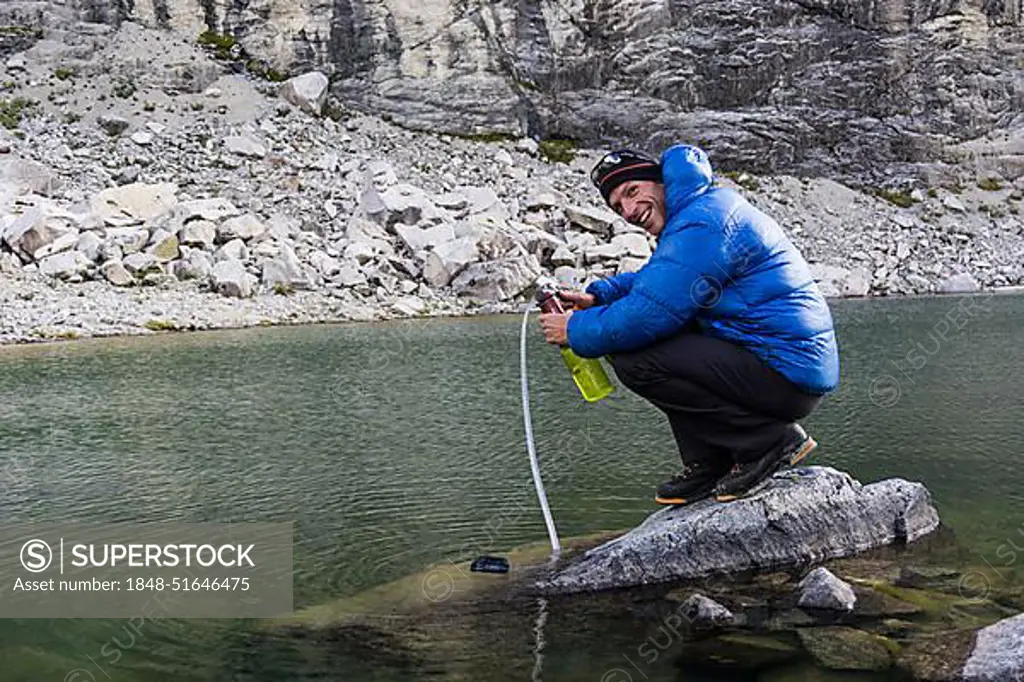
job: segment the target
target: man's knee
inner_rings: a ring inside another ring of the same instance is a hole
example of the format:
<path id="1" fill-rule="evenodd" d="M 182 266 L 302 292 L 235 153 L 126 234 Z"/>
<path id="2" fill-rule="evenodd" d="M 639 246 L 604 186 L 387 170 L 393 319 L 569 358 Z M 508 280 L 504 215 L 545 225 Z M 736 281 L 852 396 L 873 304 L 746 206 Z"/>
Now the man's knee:
<path id="1" fill-rule="evenodd" d="M 804 419 L 811 415 L 820 405 L 823 401 L 823 396 L 802 396 L 800 401 L 794 407 L 793 413 L 792 417 L 794 421 Z"/>

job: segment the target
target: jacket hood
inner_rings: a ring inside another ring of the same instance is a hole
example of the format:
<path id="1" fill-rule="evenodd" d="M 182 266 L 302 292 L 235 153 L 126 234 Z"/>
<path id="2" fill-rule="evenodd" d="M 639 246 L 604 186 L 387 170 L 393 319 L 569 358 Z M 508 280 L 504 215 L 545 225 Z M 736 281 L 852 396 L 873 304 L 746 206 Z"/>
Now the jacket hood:
<path id="1" fill-rule="evenodd" d="M 666 198 L 666 208 L 669 216 L 673 216 L 680 211 L 690 202 L 707 191 L 713 185 L 714 175 L 707 154 L 699 148 L 687 145 L 676 145 L 662 153 L 661 162 Z"/>

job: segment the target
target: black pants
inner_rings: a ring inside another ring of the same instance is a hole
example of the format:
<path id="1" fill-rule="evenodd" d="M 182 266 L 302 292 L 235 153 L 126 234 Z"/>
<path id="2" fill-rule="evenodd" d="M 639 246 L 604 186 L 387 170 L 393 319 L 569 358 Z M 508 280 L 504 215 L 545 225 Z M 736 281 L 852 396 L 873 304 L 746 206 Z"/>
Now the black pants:
<path id="1" fill-rule="evenodd" d="M 821 401 L 821 397 L 805 393 L 778 372 L 767 366 L 751 352 L 735 344 L 695 332 L 686 332 L 635 352 L 614 355 L 609 358 L 620 382 L 667 413 L 683 462 L 703 461 L 721 467 L 758 458 L 785 438 L 789 425 L 811 413 Z"/>

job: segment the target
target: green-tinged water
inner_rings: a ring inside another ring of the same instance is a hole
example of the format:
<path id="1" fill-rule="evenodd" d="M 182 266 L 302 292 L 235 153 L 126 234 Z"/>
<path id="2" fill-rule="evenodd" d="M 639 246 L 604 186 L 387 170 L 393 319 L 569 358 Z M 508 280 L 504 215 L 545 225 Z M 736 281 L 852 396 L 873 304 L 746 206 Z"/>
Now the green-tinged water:
<path id="1" fill-rule="evenodd" d="M 441 563 L 546 540 L 524 445 L 518 371 L 518 318 L 492 318 L 357 326 L 274 329 L 0 349 L 0 512 L 7 521 L 295 521 L 296 529 L 294 590 L 297 609 L 349 596 Z M 585 607 L 558 600 L 525 614 L 484 609 L 456 627 L 438 623 L 419 632 L 421 647 L 362 632 L 330 631 L 312 636 L 266 632 L 255 623 L 228 620 L 148 622 L 130 642 L 122 620 L 0 620 L 0 669 L 5 682 L 108 679 L 128 682 L 491 679 L 825 682 L 896 679 L 816 671 L 804 660 L 771 653 L 731 673 L 685 670 L 687 650 L 670 646 L 649 662 L 637 650 L 657 628 L 658 617 L 641 608 L 616 621 L 589 616 Z M 967 298 L 965 313 L 956 299 L 847 301 L 834 304 L 842 351 L 842 387 L 805 424 L 820 442 L 816 462 L 846 469 L 865 482 L 898 475 L 923 482 L 933 491 L 941 516 L 970 551 L 998 568 L 1009 562 L 996 549 L 1024 527 L 1024 423 L 1021 418 L 1024 352 L 1019 343 L 1024 297 Z M 652 489 L 679 466 L 670 433 L 661 413 L 623 390 L 600 405 L 583 404 L 558 353 L 532 328 L 530 355 L 535 432 L 554 518 L 563 538 L 630 527 L 653 511 Z"/>

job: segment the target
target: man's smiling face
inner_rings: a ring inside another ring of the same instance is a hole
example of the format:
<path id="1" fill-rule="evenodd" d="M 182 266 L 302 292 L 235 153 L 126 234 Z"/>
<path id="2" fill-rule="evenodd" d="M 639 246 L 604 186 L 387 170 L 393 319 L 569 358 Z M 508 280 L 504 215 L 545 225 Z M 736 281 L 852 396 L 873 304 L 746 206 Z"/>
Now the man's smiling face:
<path id="1" fill-rule="evenodd" d="M 665 226 L 666 216 L 664 184 L 647 180 L 630 180 L 616 187 L 609 196 L 609 203 L 613 210 L 629 222 L 642 228 L 653 236 L 657 236 Z"/>

